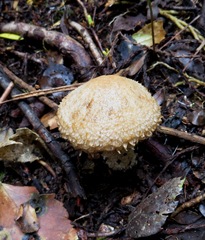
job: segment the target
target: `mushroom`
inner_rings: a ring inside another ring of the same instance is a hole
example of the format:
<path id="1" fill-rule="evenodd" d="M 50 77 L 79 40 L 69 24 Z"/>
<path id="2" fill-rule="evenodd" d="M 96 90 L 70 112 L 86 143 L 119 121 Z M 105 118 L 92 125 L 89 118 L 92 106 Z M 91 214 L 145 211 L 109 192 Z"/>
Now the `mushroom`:
<path id="1" fill-rule="evenodd" d="M 60 104 L 57 114 L 59 126 L 59 130 L 63 138 L 68 139 L 74 148 L 91 154 L 100 153 L 107 159 L 107 164 L 114 169 L 124 169 L 133 165 L 135 161 L 134 147 L 138 142 L 151 136 L 161 121 L 160 107 L 145 87 L 136 81 L 116 75 L 104 75 L 90 80 L 67 95 Z"/>

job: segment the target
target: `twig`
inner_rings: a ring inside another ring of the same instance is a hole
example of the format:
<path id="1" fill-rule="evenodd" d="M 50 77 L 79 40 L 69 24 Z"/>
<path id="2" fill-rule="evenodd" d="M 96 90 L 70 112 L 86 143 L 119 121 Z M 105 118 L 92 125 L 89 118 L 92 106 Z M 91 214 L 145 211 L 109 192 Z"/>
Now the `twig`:
<path id="1" fill-rule="evenodd" d="M 170 236 L 173 240 L 172 236 L 176 234 L 177 235 L 177 234 L 187 232 L 189 230 L 194 230 L 194 232 L 199 232 L 196 230 L 202 228 L 201 231 L 202 232 L 205 227 L 205 224 L 197 224 L 197 222 L 192 224 L 187 225 L 183 225 L 179 227 L 174 227 L 168 228 L 164 230 L 161 231 L 161 234 L 165 234 Z M 180 238 L 176 237 L 175 240 L 179 239 Z M 196 239 L 203 239 L 199 237 L 199 238 Z M 168 237 L 167 239 L 169 239 Z M 193 235 L 192 236 L 193 238 Z"/>
<path id="2" fill-rule="evenodd" d="M 0 24 L 0 32 L 14 33 L 19 34 L 19 35 L 37 39 L 37 40 L 45 42 L 50 45 L 53 46 L 57 47 L 62 53 L 69 56 L 70 54 L 77 66 L 84 68 L 89 67 L 91 64 L 91 60 L 89 55 L 81 44 L 69 36 L 65 35 L 65 34 L 55 31 L 48 31 L 44 28 L 33 25 L 20 22 L 19 23 L 13 22 L 12 22 L 4 24 Z"/>
<path id="3" fill-rule="evenodd" d="M 200 17 L 198 22 L 199 22 L 201 28 L 204 29 L 205 29 L 205 0 L 203 0 L 201 12 Z"/>
<path id="4" fill-rule="evenodd" d="M 42 166 L 46 168 L 49 173 L 55 178 L 56 178 L 56 175 L 54 171 L 50 165 L 44 161 L 42 160 L 38 160 L 38 161 Z"/>
<path id="5" fill-rule="evenodd" d="M 184 73 L 184 76 L 187 78 L 188 82 L 193 82 L 197 84 L 199 86 L 203 86 L 204 87 L 205 86 L 205 82 L 198 79 L 194 77 L 190 76 L 186 73 Z"/>
<path id="6" fill-rule="evenodd" d="M 193 134 L 185 132 L 171 128 L 162 126 L 159 126 L 157 129 L 158 132 L 174 136 L 180 138 L 182 138 L 189 141 L 197 143 L 204 145 L 205 145 L 205 138 L 197 135 L 195 134 Z"/>
<path id="7" fill-rule="evenodd" d="M 10 82 L 8 86 L 5 90 L 0 99 L 0 105 L 6 98 L 7 100 L 7 98 L 11 91 L 14 86 L 13 82 Z"/>
<path id="8" fill-rule="evenodd" d="M 85 28 L 76 22 L 72 21 L 68 21 L 68 22 L 70 25 L 71 26 L 81 35 L 84 41 L 88 44 L 89 48 L 92 53 L 93 56 L 98 64 L 101 65 L 103 61 L 102 57 L 90 35 L 86 28 Z"/>
<path id="9" fill-rule="evenodd" d="M 12 79 L 13 82 L 17 85 L 26 90 L 31 91 L 35 91 L 37 90 L 33 87 L 29 85 L 22 80 L 13 73 L 7 68 L 5 67 L 0 63 L 0 67 L 3 71 L 3 72 L 7 74 L 10 79 Z M 41 96 L 43 97 L 39 97 L 39 100 L 48 106 L 55 110 L 57 110 L 58 106 L 56 103 L 49 99 L 50 98 L 45 97 Z M 9 99 L 7 102 L 10 101 Z M 6 102 L 5 100 L 4 103 Z"/>
<path id="10" fill-rule="evenodd" d="M 151 20 L 151 26 L 152 34 L 152 38 L 153 50 L 155 53 L 155 42 L 154 27 L 154 20 L 152 7 L 151 0 L 147 0 L 147 3 L 149 7 Z"/>
<path id="11" fill-rule="evenodd" d="M 159 178 L 167 169 L 177 158 L 186 153 L 194 150 L 198 148 L 199 147 L 193 146 L 195 147 L 190 147 L 185 149 L 181 151 L 175 155 L 170 157 L 170 159 L 169 159 L 164 167 L 157 176 L 154 180 L 152 184 L 149 187 L 145 193 L 143 197 L 143 199 L 147 196 L 151 189 Z"/>
<path id="12" fill-rule="evenodd" d="M 192 20 L 188 25 L 176 33 L 174 36 L 170 38 L 170 40 L 165 43 L 160 49 L 161 51 L 163 49 L 170 44 L 173 40 L 177 38 L 177 36 L 178 36 L 184 31 L 188 28 L 188 26 L 192 24 L 200 17 L 198 16 Z"/>
<path id="13" fill-rule="evenodd" d="M 88 232 L 86 233 L 87 237 L 92 238 L 103 238 L 110 237 L 114 235 L 118 234 L 123 230 L 116 229 L 118 230 L 114 230 L 109 232 L 98 232 L 94 233 Z"/>
<path id="14" fill-rule="evenodd" d="M 180 19 L 172 15 L 173 11 L 168 11 L 160 9 L 160 14 L 166 17 L 176 24 L 178 28 L 182 30 L 183 29 L 187 27 L 187 31 L 188 29 L 189 31 L 193 36 L 196 40 L 200 40 L 203 41 L 204 39 L 203 35 L 198 31 L 199 30 L 195 28 L 189 24 L 188 24 L 184 21 L 183 21 Z M 200 17 L 198 14 L 197 19 Z"/>
<path id="15" fill-rule="evenodd" d="M 171 214 L 171 218 L 175 217 L 176 215 L 185 209 L 189 208 L 195 205 L 200 203 L 201 202 L 205 199 L 205 193 L 201 194 L 203 195 L 197 196 L 197 197 L 186 202 L 181 205 Z"/>
<path id="16" fill-rule="evenodd" d="M 79 4 L 83 9 L 86 20 L 87 21 L 89 26 L 94 26 L 94 20 L 93 22 L 92 18 L 90 14 L 89 15 L 86 8 L 81 0 L 77 0 L 77 1 Z"/>
<path id="17" fill-rule="evenodd" d="M 6 51 L 10 51 L 9 52 L 14 54 L 19 57 L 23 59 L 27 58 L 28 59 L 41 65 L 42 66 L 43 64 L 47 64 L 46 59 L 42 58 L 39 59 L 39 57 L 38 59 L 36 55 L 38 54 L 30 54 L 14 50 L 7 50 L 6 48 Z"/>
<path id="18" fill-rule="evenodd" d="M 85 198 L 85 194 L 80 184 L 73 165 L 69 156 L 62 150 L 60 145 L 54 138 L 51 134 L 44 126 L 39 119 L 35 114 L 28 104 L 22 101 L 18 101 L 18 105 L 21 110 L 27 118 L 33 127 L 34 129 L 44 141 L 55 157 L 55 158 L 59 160 L 66 175 L 68 182 L 67 186 L 70 193 L 73 197 L 77 197 L 77 196 Z M 4 73 L 0 67 L 0 86 L 5 89 L 6 89 L 10 82 L 8 78 Z M 11 93 L 11 95 L 16 95 L 20 93 L 20 91 L 14 87 Z"/>
<path id="19" fill-rule="evenodd" d="M 32 97 L 38 97 L 44 95 L 53 93 L 58 92 L 70 91 L 75 89 L 84 83 L 75 83 L 75 84 L 63 86 L 52 88 L 40 90 L 36 90 L 26 93 L 24 93 L 12 96 L 12 99 L 8 100 L 6 100 L 1 103 L 0 104 L 6 103 L 18 100 L 26 99 Z M 58 105 L 54 102 L 53 101 L 54 107 L 52 108 L 57 109 L 58 107 Z"/>

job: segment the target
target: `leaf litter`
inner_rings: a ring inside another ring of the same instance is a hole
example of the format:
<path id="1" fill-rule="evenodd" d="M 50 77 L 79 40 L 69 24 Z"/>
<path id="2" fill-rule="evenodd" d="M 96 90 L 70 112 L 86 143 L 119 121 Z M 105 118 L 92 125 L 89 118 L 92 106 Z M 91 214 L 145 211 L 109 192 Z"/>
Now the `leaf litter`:
<path id="1" fill-rule="evenodd" d="M 62 203 L 54 199 L 54 194 L 39 194 L 37 190 L 33 187 L 19 186 L 13 186 L 8 184 L 0 183 L 0 222 L 1 228 L 0 235 L 0 239 L 8 239 L 17 240 L 22 239 L 29 236 L 30 232 L 42 239 L 47 239 L 51 240 L 62 239 L 73 240 L 78 239 L 77 234 L 77 230 L 74 229 L 72 225 L 67 212 Z"/>
<path id="2" fill-rule="evenodd" d="M 49 151 L 45 144 L 39 136 L 38 134 L 28 128 L 21 128 L 17 129 L 15 135 L 13 131 L 13 130 L 9 128 L 10 129 L 4 130 L 2 130 L 0 134 L 0 160 L 18 162 L 26 163 L 27 162 L 32 162 L 44 158 L 44 155 L 46 152 L 49 153 Z"/>
<path id="3" fill-rule="evenodd" d="M 179 202 L 174 199 L 181 193 L 185 179 L 175 178 L 168 181 L 155 192 L 151 194 L 143 200 L 141 202 L 128 217 L 128 224 L 126 232 L 128 236 L 135 238 L 146 237 L 157 233 L 162 230 L 162 226 L 163 226 L 168 216 L 174 211 Z"/>

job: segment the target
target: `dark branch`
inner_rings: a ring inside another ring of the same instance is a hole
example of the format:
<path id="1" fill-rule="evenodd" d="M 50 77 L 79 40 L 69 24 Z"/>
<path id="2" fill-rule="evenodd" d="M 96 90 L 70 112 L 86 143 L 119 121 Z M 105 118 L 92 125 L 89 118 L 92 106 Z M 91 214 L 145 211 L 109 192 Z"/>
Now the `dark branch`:
<path id="1" fill-rule="evenodd" d="M 73 197 L 77 197 L 77 196 L 85 198 L 85 194 L 80 184 L 73 165 L 71 161 L 69 156 L 64 152 L 63 152 L 59 143 L 55 140 L 51 134 L 44 126 L 39 119 L 35 114 L 31 108 L 27 103 L 23 101 L 18 101 L 18 105 L 21 110 L 25 115 L 33 127 L 34 129 L 45 142 L 50 150 L 51 150 L 53 154 L 60 162 L 64 171 L 65 171 L 68 181 L 68 189 Z M 1 68 L 0 69 L 0 86 L 5 89 L 6 89 L 10 82 L 9 78 L 5 75 Z M 20 94 L 21 93 L 18 89 L 14 87 L 11 94 L 12 95 Z"/>

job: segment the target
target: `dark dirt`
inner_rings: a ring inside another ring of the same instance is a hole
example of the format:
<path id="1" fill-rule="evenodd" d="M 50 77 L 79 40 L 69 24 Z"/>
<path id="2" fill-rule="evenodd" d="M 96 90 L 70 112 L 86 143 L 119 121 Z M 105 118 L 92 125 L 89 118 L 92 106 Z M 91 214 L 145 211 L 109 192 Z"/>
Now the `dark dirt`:
<path id="1" fill-rule="evenodd" d="M 80 65 L 67 53 L 63 53 L 57 46 L 51 46 L 46 42 L 34 39 L 25 34 L 23 41 L 14 41 L 0 38 L 0 63 L 30 85 L 37 88 L 56 87 L 69 84 L 73 81 L 82 82 L 86 81 L 93 76 L 115 73 L 122 69 L 129 67 L 133 61 L 140 58 L 146 49 L 147 54 L 141 68 L 129 78 L 137 80 L 147 87 L 152 94 L 158 94 L 157 100 L 161 103 L 162 118 L 162 125 L 175 129 L 203 136 L 205 123 L 204 101 L 205 91 L 204 84 L 205 70 L 204 47 L 199 51 L 201 40 L 196 40 L 190 32 L 184 30 L 178 35 L 179 30 L 173 22 L 159 14 L 159 8 L 166 10 L 176 10 L 180 19 L 189 23 L 199 15 L 200 17 L 191 24 L 205 36 L 205 15 L 202 10 L 202 1 L 153 1 L 153 8 L 154 18 L 163 20 L 166 33 L 165 39 L 154 49 L 135 45 L 130 37 L 145 24 L 150 22 L 149 12 L 147 6 L 147 1 L 115 1 L 106 7 L 106 1 L 84 1 L 85 7 L 94 19 L 95 25 L 88 27 L 82 8 L 77 1 L 65 1 L 65 5 L 61 6 L 62 1 L 34 1 L 33 5 L 27 5 L 25 0 L 19 2 L 18 9 L 14 8 L 11 1 L 4 0 L 0 1 L 0 18 L 1 28 L 3 24 L 13 21 L 26 23 L 66 33 L 84 46 L 86 52 L 91 60 L 90 64 Z M 66 177 L 59 162 L 49 158 L 45 159 L 56 173 L 57 177 L 53 178 L 38 162 L 23 164 L 14 163 L 6 164 L 1 161 L 0 166 L 1 172 L 4 176 L 2 182 L 18 185 L 35 186 L 40 193 L 55 193 L 57 199 L 63 202 L 72 220 L 80 219 L 74 222 L 75 226 L 85 230 L 85 235 L 82 239 L 97 238 L 98 230 L 102 223 L 111 226 L 115 229 L 115 234 L 111 236 L 102 235 L 97 239 L 131 239 L 125 236 L 125 231 L 128 218 L 133 206 L 139 204 L 145 195 L 154 191 L 169 179 L 181 176 L 186 178 L 183 193 L 178 197 L 179 203 L 183 203 L 204 193 L 204 174 L 205 168 L 204 159 L 205 155 L 204 146 L 194 142 L 155 132 L 152 138 L 140 143 L 136 148 L 138 155 L 138 164 L 131 169 L 121 172 L 112 171 L 104 164 L 102 159 L 96 159 L 94 169 L 86 168 L 84 164 L 88 157 L 84 152 L 81 156 L 66 141 L 61 138 L 57 128 L 52 130 L 48 129 L 54 138 L 61 146 L 63 150 L 71 159 L 76 168 L 77 175 L 88 199 L 72 198 L 69 192 Z M 205 206 L 203 201 L 184 211 L 174 220 L 169 217 L 160 233 L 143 239 L 196 239 L 201 240 L 205 239 L 204 226 L 204 213 L 201 209 Z M 16 129 L 23 127 L 33 128 L 19 108 L 16 101 L 0 105 L 0 127 Z M 109 57 L 105 57 L 101 67 L 95 60 L 88 46 L 81 37 L 68 23 L 65 19 L 69 19 L 86 27 L 98 48 L 109 49 L 110 53 Z M 52 110 L 36 98 L 23 99 L 27 104 L 32 104 L 32 108 L 39 118 Z M 129 21 L 112 24 L 116 17 L 126 13 L 132 17 Z M 63 63 L 66 69 L 55 68 L 55 72 L 45 71 L 52 62 L 56 64 Z M 65 93 L 55 93 L 47 96 L 58 104 Z M 136 192 L 134 199 L 126 205 L 121 204 L 123 198 Z M 174 160 L 165 170 L 164 168 L 170 160 Z M 128 41 L 132 46 L 131 50 L 127 48 Z M 150 67 L 156 63 L 160 63 L 151 70 Z M 54 26 L 57 21 L 61 21 L 60 25 Z M 138 21 L 133 25 L 136 15 Z M 184 74 L 194 77 L 195 81 Z M 4 90 L 1 86 L 0 90 L 2 94 Z M 57 71 L 58 76 L 53 78 Z"/>

